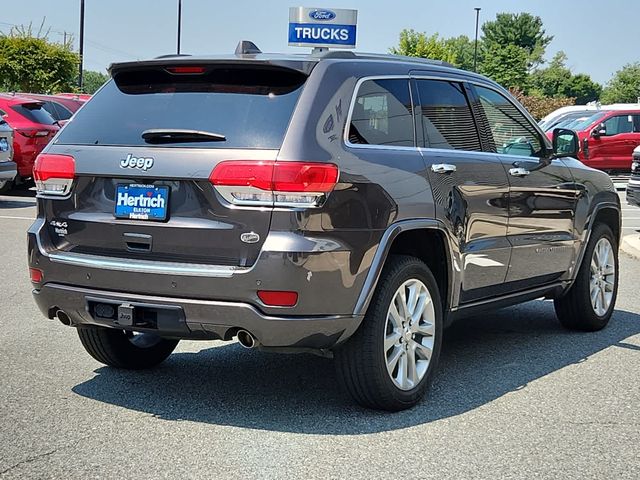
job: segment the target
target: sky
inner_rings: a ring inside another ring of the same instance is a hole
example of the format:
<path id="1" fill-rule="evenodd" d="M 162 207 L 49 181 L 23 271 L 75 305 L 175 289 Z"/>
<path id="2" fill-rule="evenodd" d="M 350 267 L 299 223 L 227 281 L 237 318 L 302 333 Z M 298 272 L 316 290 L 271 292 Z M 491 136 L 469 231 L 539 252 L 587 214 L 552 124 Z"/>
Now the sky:
<path id="1" fill-rule="evenodd" d="M 545 53 L 548 60 L 560 49 L 568 55 L 567 65 L 576 73 L 588 73 L 595 81 L 606 83 L 616 71 L 627 63 L 640 61 L 638 22 L 640 15 L 640 0 L 426 0 L 418 1 L 396 0 L 332 0 L 327 4 L 306 4 L 277 0 L 222 1 L 210 0 L 183 0 L 182 53 L 232 53 L 239 40 L 251 40 L 265 52 L 309 51 L 302 47 L 287 47 L 288 7 L 293 6 L 336 8 L 353 8 L 358 10 L 358 32 L 357 51 L 385 53 L 398 42 L 398 33 L 406 27 L 429 34 L 436 33 L 446 37 L 464 34 L 473 39 L 475 26 L 475 7 L 481 7 L 480 22 L 495 18 L 497 12 L 528 12 L 541 17 L 547 33 L 555 37 Z M 85 69 L 104 71 L 111 62 L 149 58 L 176 52 L 176 34 L 177 0 L 85 0 Z M 80 0 L 0 0 L 0 31 L 7 32 L 11 25 L 27 25 L 31 22 L 36 29 L 44 19 L 51 40 L 62 41 L 65 31 L 78 41 Z"/>

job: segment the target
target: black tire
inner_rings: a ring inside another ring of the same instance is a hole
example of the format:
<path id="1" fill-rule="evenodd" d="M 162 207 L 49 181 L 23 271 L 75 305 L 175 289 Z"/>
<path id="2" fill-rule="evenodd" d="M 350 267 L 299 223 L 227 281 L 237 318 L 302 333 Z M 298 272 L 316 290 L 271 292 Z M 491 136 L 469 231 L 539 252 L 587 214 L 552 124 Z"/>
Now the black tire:
<path id="1" fill-rule="evenodd" d="M 425 394 L 437 365 L 441 347 L 443 324 L 443 316 L 442 305 L 436 280 L 425 263 L 414 257 L 409 256 L 393 255 L 388 260 L 383 270 L 366 315 L 360 327 L 348 341 L 336 349 L 334 353 L 338 379 L 343 387 L 357 403 L 365 407 L 391 411 L 398 411 L 415 406 Z M 425 374 L 415 387 L 404 391 L 396 385 L 387 371 L 387 358 L 384 349 L 384 339 L 387 334 L 387 317 L 389 308 L 397 291 L 403 284 L 413 278 L 422 282 L 430 294 L 434 308 L 435 317 L 432 354 Z"/>
<path id="2" fill-rule="evenodd" d="M 14 182 L 11 180 L 0 180 L 0 194 L 4 194 L 12 190 L 14 186 Z"/>
<path id="3" fill-rule="evenodd" d="M 613 312 L 617 295 L 619 275 L 618 248 L 617 241 L 610 228 L 605 224 L 596 224 L 593 229 L 581 264 L 575 280 L 568 292 L 563 296 L 554 300 L 556 314 L 561 324 L 568 329 L 582 331 L 597 331 L 602 329 L 608 324 Z M 614 267 L 615 267 L 612 297 L 610 305 L 604 314 L 598 316 L 590 298 L 591 280 L 591 263 L 596 246 L 602 238 L 607 239 L 613 249 Z"/>
<path id="4" fill-rule="evenodd" d="M 153 334 L 146 334 L 135 335 L 126 331 L 95 326 L 79 326 L 77 329 L 79 337 L 85 349 L 93 358 L 102 363 L 113 367 L 127 369 L 147 369 L 158 365 L 170 355 L 178 344 L 178 340 L 165 339 Z"/>

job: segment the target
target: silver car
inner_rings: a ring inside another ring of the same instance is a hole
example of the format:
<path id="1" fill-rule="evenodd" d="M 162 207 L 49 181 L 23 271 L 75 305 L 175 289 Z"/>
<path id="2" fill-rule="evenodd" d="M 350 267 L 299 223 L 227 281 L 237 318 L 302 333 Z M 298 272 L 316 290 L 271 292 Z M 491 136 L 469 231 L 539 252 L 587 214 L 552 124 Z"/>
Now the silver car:
<path id="1" fill-rule="evenodd" d="M 13 157 L 13 129 L 9 126 L 7 122 L 0 118 L 0 193 L 3 193 L 10 188 L 11 184 L 17 173 L 17 168 L 16 163 L 12 161 Z"/>

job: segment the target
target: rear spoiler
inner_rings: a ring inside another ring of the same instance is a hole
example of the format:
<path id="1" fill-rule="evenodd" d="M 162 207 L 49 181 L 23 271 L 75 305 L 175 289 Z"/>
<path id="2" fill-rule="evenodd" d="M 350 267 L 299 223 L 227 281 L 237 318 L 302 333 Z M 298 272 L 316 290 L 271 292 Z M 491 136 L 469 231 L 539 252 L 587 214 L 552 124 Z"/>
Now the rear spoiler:
<path id="1" fill-rule="evenodd" d="M 184 55 L 178 56 L 166 56 L 150 60 L 114 63 L 109 66 L 108 71 L 112 77 L 122 72 L 129 71 L 177 66 L 199 66 L 222 65 L 248 65 L 268 67 L 269 66 L 286 69 L 293 70 L 308 76 L 318 63 L 318 59 L 298 59 L 291 56 L 283 56 L 279 58 L 275 56 L 270 56 L 262 54 L 240 54 L 210 58 L 198 58 Z"/>

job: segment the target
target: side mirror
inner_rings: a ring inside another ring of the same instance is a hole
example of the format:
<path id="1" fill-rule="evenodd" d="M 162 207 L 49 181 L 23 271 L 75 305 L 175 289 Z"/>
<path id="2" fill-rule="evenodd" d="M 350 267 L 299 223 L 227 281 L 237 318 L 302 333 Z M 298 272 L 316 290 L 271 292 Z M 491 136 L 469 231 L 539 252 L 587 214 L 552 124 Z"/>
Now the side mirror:
<path id="1" fill-rule="evenodd" d="M 552 142 L 553 146 L 553 154 L 555 158 L 568 157 L 573 157 L 577 156 L 579 149 L 579 139 L 577 134 L 573 130 L 562 128 L 556 128 L 553 132 Z"/>
<path id="2" fill-rule="evenodd" d="M 600 123 L 598 126 L 591 131 L 591 136 L 594 138 L 598 138 L 601 136 L 606 136 L 607 132 L 606 127 L 604 123 Z"/>

